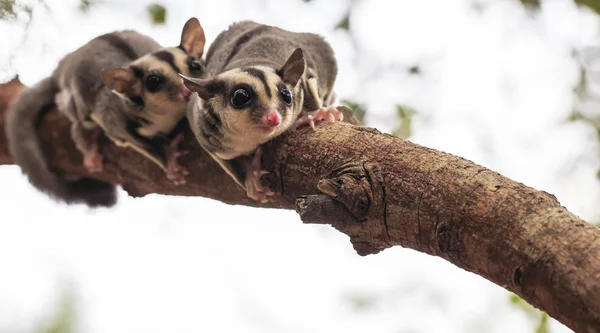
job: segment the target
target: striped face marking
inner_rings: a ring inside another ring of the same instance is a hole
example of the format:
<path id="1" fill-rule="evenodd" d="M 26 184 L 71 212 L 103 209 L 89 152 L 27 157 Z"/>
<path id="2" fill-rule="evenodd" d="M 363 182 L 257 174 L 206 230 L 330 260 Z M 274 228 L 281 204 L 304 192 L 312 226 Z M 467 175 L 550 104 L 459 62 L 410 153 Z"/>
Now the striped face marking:
<path id="1" fill-rule="evenodd" d="M 188 100 L 191 93 L 184 84 L 179 74 L 198 78 L 204 75 L 204 66 L 200 60 L 202 56 L 205 41 L 204 32 L 197 19 L 192 18 L 185 24 L 182 34 L 180 45 L 176 47 L 164 48 L 139 58 L 123 68 L 110 68 L 104 69 L 102 74 L 105 85 L 114 91 L 125 100 L 129 102 L 131 117 L 139 120 L 138 134 L 149 137 L 161 134 L 168 134 L 185 115 Z"/>
<path id="2" fill-rule="evenodd" d="M 273 68 L 260 66 L 235 69 L 221 74 L 211 80 L 199 93 L 203 99 L 201 108 L 195 110 L 198 114 L 197 124 L 198 130 L 206 143 L 220 158 L 229 159 L 241 155 L 250 153 L 259 145 L 279 135 L 289 128 L 294 122 L 301 110 L 303 96 L 299 84 L 293 86 L 284 82 L 279 74 Z M 197 87 L 188 84 L 188 88 L 194 91 L 198 91 Z"/>
<path id="3" fill-rule="evenodd" d="M 190 69 L 190 56 L 181 49 L 176 47 L 162 49 L 139 58 L 125 68 L 120 70 L 120 82 L 125 83 L 112 87 L 123 97 L 131 103 L 136 112 L 135 117 L 145 120 L 137 130 L 141 135 L 150 137 L 159 134 L 167 134 L 174 128 L 181 118 L 185 117 L 186 108 L 190 92 L 184 85 L 179 73 L 192 76 L 198 76 L 202 74 Z"/>
<path id="4" fill-rule="evenodd" d="M 197 138 L 204 147 L 221 158 L 226 160 L 251 153 L 260 145 L 281 134 L 292 126 L 302 110 L 304 96 L 300 82 L 306 69 L 306 65 L 302 49 L 298 48 L 290 56 L 283 66 L 276 68 L 265 66 L 252 66 L 237 68 L 221 73 L 211 79 L 196 79 L 184 76 L 184 84 L 192 91 L 197 92 L 202 102 L 189 102 L 188 118 Z"/>

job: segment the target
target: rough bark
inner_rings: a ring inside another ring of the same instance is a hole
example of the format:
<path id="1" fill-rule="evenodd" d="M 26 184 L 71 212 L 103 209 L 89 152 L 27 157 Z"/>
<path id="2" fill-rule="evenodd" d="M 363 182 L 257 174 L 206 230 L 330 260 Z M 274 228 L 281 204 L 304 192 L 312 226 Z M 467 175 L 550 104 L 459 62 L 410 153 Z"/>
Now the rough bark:
<path id="1" fill-rule="evenodd" d="M 262 164 L 272 173 L 263 177 L 263 183 L 269 183 L 278 193 L 270 204 L 260 205 L 246 198 L 242 190 L 202 151 L 188 131 L 184 145 L 191 153 L 182 159 L 191 172 L 186 186 L 175 186 L 165 178 L 159 169 L 133 151 L 116 147 L 105 140 L 101 150 L 106 158 L 106 169 L 100 174 L 89 175 L 81 165 L 81 158 L 69 138 L 68 121 L 53 109 L 44 116 L 39 129 L 54 167 L 71 173 L 85 175 L 119 184 L 132 196 L 142 196 L 151 193 L 208 197 L 228 203 L 297 210 L 305 223 L 329 224 L 349 236 L 356 251 L 361 255 L 373 254 L 390 247 L 398 245 L 441 257 L 466 270 L 479 275 L 515 293 L 577 332 L 600 332 L 600 230 L 567 211 L 551 194 L 528 187 L 462 158 L 424 147 L 379 132 L 373 129 L 341 123 L 317 126 L 316 133 L 306 128 L 281 137 L 266 145 Z M 23 86 L 17 79 L 0 86 L 0 112 L 4 115 L 8 102 Z M 12 164 L 4 139 L 0 141 L 0 164 Z M 4 123 L 0 123 L 0 138 L 4 137 Z"/>

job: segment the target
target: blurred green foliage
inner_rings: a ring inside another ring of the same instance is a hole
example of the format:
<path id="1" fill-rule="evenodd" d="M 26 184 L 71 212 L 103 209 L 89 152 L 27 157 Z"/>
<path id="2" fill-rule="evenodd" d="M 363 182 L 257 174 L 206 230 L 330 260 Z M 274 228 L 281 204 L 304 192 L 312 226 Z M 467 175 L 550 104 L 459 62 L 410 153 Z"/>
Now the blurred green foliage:
<path id="1" fill-rule="evenodd" d="M 600 14 L 600 0 L 574 0 L 575 4 L 586 6 L 596 12 Z M 540 9 L 541 5 L 541 1 L 539 0 L 519 0 L 526 8 L 532 10 L 536 10 Z"/>
<path id="2" fill-rule="evenodd" d="M 600 141 L 600 116 L 593 116 L 585 115 L 576 108 L 574 108 L 566 121 L 572 122 L 576 122 L 581 121 L 586 123 L 594 128 L 596 132 L 596 138 Z M 582 67 L 580 67 L 579 79 L 578 83 L 574 86 L 573 91 L 576 98 L 581 101 L 591 97 L 587 95 L 588 91 L 588 80 L 586 70 Z M 597 178 L 600 179 L 600 169 L 597 173 Z M 600 224 L 595 224 L 596 226 L 600 226 Z M 592 97 L 594 99 L 598 99 L 593 97 Z"/>
<path id="3" fill-rule="evenodd" d="M 16 17 L 15 10 L 15 0 L 0 0 L 0 19 L 4 20 Z"/>
<path id="4" fill-rule="evenodd" d="M 414 65 L 408 68 L 408 73 L 412 75 L 419 75 L 423 72 L 421 72 L 421 68 L 417 65 Z"/>
<path id="5" fill-rule="evenodd" d="M 345 301 L 349 304 L 352 310 L 357 311 L 365 311 L 370 309 L 376 306 L 380 301 L 378 297 L 374 294 L 358 293 L 353 293 L 344 297 Z"/>
<path id="6" fill-rule="evenodd" d="M 89 11 L 90 7 L 92 6 L 93 2 L 92 0 L 80 0 L 79 8 L 82 12 L 86 12 Z"/>
<path id="7" fill-rule="evenodd" d="M 23 12 L 29 16 L 31 16 L 33 9 L 31 5 L 25 4 L 21 2 L 17 2 L 16 0 L 0 0 L 0 20 L 5 20 L 10 21 L 16 19 L 19 12 Z"/>
<path id="8" fill-rule="evenodd" d="M 350 12 L 348 11 L 340 21 L 336 24 L 335 28 L 336 30 L 341 29 L 339 30 L 344 30 L 348 31 L 350 28 Z"/>
<path id="9" fill-rule="evenodd" d="M 158 25 L 162 25 L 166 23 L 166 20 L 167 10 L 163 5 L 157 4 L 152 4 L 147 7 L 147 11 L 150 17 L 153 24 Z"/>
<path id="10" fill-rule="evenodd" d="M 540 0 L 520 0 L 520 1 L 527 9 L 536 10 L 540 8 Z"/>
<path id="11" fill-rule="evenodd" d="M 50 319 L 41 324 L 35 331 L 37 333 L 75 333 L 75 324 L 77 316 L 76 310 L 75 293 L 70 289 L 63 291 L 63 292 L 55 308 L 55 313 L 51 315 Z"/>
<path id="12" fill-rule="evenodd" d="M 534 329 L 534 333 L 550 333 L 549 321 L 549 317 L 546 313 L 539 310 L 535 308 L 518 296 L 514 294 L 510 294 L 510 302 L 515 306 L 523 310 L 532 320 L 536 321 L 536 325 Z"/>
<path id="13" fill-rule="evenodd" d="M 580 5 L 584 5 L 595 11 L 596 13 L 600 14 L 600 0 L 575 0 L 576 3 Z"/>
<path id="14" fill-rule="evenodd" d="M 359 122 L 363 123 L 364 117 L 366 113 L 366 109 L 364 105 L 357 103 L 347 99 L 345 99 L 340 101 L 342 105 L 343 105 L 351 109 L 355 116 Z"/>
<path id="15" fill-rule="evenodd" d="M 396 105 L 396 114 L 400 121 L 400 125 L 395 129 L 393 130 L 391 134 L 398 137 L 403 139 L 407 139 L 411 136 L 412 132 L 412 124 L 413 116 L 418 112 L 412 108 L 406 106 L 400 105 Z"/>

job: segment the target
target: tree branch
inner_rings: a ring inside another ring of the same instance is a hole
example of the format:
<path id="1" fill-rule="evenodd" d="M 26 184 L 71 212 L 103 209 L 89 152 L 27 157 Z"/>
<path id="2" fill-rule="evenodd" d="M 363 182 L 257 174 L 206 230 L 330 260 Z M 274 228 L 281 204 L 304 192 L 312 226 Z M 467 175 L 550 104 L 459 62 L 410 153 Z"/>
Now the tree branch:
<path id="1" fill-rule="evenodd" d="M 208 197 L 227 203 L 290 209 L 296 209 L 305 223 L 330 224 L 348 236 L 359 255 L 371 254 L 398 245 L 441 257 L 464 269 L 479 275 L 515 293 L 577 332 L 599 332 L 600 325 L 600 230 L 569 212 L 550 194 L 530 188 L 464 159 L 414 144 L 368 128 L 342 123 L 318 126 L 315 132 L 305 128 L 280 137 L 264 146 L 263 167 L 273 172 L 263 177 L 263 182 L 271 184 L 277 193 L 271 203 L 262 206 L 246 198 L 244 193 L 197 145 L 191 132 L 187 133 L 183 148 L 191 150 L 182 162 L 191 172 L 186 186 L 175 186 L 163 176 L 162 171 L 133 151 L 117 147 L 105 140 L 100 148 L 106 159 L 105 171 L 99 174 L 89 175 L 81 164 L 81 157 L 70 140 L 68 120 L 54 109 L 44 116 L 39 129 L 54 167 L 70 173 L 89 176 L 120 185 L 132 196 L 142 196 L 151 193 Z M 17 79 L 0 86 L 0 111 L 4 117 L 7 104 L 23 86 Z M 0 164 L 12 164 L 5 142 L 0 141 Z M 2 123 L 0 137 L 4 136 Z"/>

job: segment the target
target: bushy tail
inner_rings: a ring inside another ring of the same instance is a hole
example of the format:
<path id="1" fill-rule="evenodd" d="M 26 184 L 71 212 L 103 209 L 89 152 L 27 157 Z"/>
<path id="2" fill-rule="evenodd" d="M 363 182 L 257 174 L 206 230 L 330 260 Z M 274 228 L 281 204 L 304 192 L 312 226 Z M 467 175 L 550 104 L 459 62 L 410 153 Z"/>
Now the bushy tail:
<path id="1" fill-rule="evenodd" d="M 81 178 L 75 181 L 69 181 L 51 169 L 37 133 L 37 125 L 42 114 L 53 106 L 55 100 L 55 96 L 59 91 L 59 87 L 53 78 L 49 77 L 32 87 L 24 89 L 14 100 L 9 107 L 6 125 L 6 130 L 10 152 L 32 185 L 55 200 L 62 201 L 70 204 L 75 203 L 84 203 L 92 207 L 104 206 L 108 207 L 116 204 L 116 189 L 114 185 L 89 178 Z"/>

